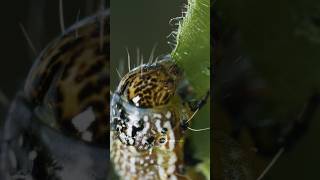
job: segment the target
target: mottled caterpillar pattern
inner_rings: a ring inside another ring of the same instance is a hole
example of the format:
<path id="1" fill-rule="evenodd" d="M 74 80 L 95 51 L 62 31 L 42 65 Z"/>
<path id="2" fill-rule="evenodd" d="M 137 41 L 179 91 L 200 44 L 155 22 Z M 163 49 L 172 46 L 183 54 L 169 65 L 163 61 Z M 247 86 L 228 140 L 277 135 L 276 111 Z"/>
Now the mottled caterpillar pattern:
<path id="1" fill-rule="evenodd" d="M 191 117 L 192 113 L 188 105 L 180 95 L 180 85 L 183 80 L 183 73 L 171 59 L 164 59 L 163 60 L 149 64 L 142 65 L 132 70 L 122 78 L 118 87 L 113 95 L 111 103 L 111 130 L 110 134 L 111 144 L 111 158 L 114 164 L 114 168 L 122 179 L 139 180 L 167 180 L 186 179 L 185 175 L 184 152 L 184 128 L 182 124 Z"/>
<path id="2" fill-rule="evenodd" d="M 0 179 L 9 180 L 13 179 L 56 180 L 80 179 L 87 180 L 100 180 L 105 179 L 109 173 L 107 162 L 109 158 L 109 101 L 110 97 L 109 82 L 109 10 L 101 10 L 93 15 L 79 21 L 67 29 L 44 49 L 43 49 L 34 63 L 26 79 L 23 90 L 18 92 L 12 103 L 4 127 L 4 140 L 1 144 L 0 155 Z"/>
<path id="3" fill-rule="evenodd" d="M 107 121 L 109 114 L 109 74 L 108 70 L 109 66 L 109 27 L 109 17 L 107 11 L 103 11 L 94 16 L 86 19 L 79 22 L 64 32 L 62 36 L 53 41 L 40 55 L 33 66 L 27 78 L 24 90 L 25 95 L 28 100 L 37 106 L 36 112 L 41 116 L 41 112 L 46 111 L 53 115 L 54 119 L 48 124 L 66 134 L 83 140 L 89 143 L 105 146 L 110 143 L 106 137 L 108 133 Z"/>

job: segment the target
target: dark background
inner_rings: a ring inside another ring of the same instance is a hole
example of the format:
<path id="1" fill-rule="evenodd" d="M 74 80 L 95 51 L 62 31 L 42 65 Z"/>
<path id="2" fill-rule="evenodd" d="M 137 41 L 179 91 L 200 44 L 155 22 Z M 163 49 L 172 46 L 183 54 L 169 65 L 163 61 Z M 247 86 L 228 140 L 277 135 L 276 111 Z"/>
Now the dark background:
<path id="1" fill-rule="evenodd" d="M 224 50 L 226 55 L 225 58 L 236 60 L 240 54 L 246 58 L 250 59 L 248 66 L 252 67 L 254 76 L 262 78 L 267 87 L 266 97 L 264 107 L 262 113 L 258 113 L 259 117 L 271 118 L 276 121 L 292 120 L 297 117 L 303 106 L 312 93 L 320 90 L 320 76 L 319 72 L 320 64 L 320 45 L 319 41 L 320 29 L 319 21 L 320 17 L 320 6 L 319 1 L 284 1 L 270 0 L 266 1 L 244 0 L 233 0 L 229 1 L 215 1 L 215 11 L 222 17 L 219 26 L 213 27 L 226 34 L 237 34 L 233 40 L 231 36 L 226 36 L 224 40 L 230 43 L 228 47 Z M 320 132 L 320 109 L 318 108 L 317 112 L 311 122 L 306 134 L 296 141 L 294 146 L 289 152 L 285 152 L 266 175 L 264 179 L 290 179 L 294 180 L 303 179 L 319 179 L 318 166 L 320 159 L 320 146 L 319 142 Z M 255 156 L 249 161 L 255 168 L 257 174 L 260 174 L 270 159 L 259 156 Z M 214 126 L 218 124 L 222 126 L 222 121 L 230 122 L 228 114 L 215 105 L 216 112 L 214 118 Z M 233 72 L 228 74 L 235 77 L 242 67 L 233 62 L 228 65 L 234 70 L 226 69 Z M 242 133 L 241 136 L 245 139 L 242 145 L 248 149 L 252 144 L 248 133 Z M 244 107 L 248 99 L 242 98 Z M 255 112 L 254 108 L 246 113 Z M 217 61 L 222 61 L 222 59 L 213 59 Z M 219 88 L 215 83 L 215 87 Z M 241 105 L 237 108 L 241 109 Z M 255 120 L 258 121 L 263 118 Z"/>
<path id="2" fill-rule="evenodd" d="M 149 58 L 152 48 L 157 44 L 155 55 L 156 56 L 169 54 L 172 50 L 168 44 L 168 40 L 167 36 L 178 27 L 169 24 L 170 19 L 181 16 L 182 10 L 187 0 L 181 0 L 174 1 L 170 0 L 139 0 L 133 1 L 119 0 L 115 0 L 110 3 L 111 9 L 111 54 L 111 81 L 113 89 L 115 84 L 120 80 L 115 70 L 116 67 L 123 74 L 128 71 L 127 66 L 127 55 L 126 48 L 128 49 L 132 60 L 131 65 L 133 68 L 133 64 L 137 64 L 136 59 L 136 49 L 140 48 L 140 55 L 143 54 L 145 63 Z"/>

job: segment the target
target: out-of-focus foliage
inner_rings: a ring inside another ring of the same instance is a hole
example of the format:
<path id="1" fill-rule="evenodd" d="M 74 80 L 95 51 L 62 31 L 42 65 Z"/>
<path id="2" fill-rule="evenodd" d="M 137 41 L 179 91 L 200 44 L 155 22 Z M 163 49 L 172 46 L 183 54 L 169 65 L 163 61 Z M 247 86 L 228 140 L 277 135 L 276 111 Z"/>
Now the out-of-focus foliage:
<path id="1" fill-rule="evenodd" d="M 320 89 L 320 78 L 316 78 L 319 74 L 318 67 L 320 67 L 320 63 L 319 59 L 320 55 L 320 44 L 318 40 L 320 36 L 320 3 L 317 1 L 277 1 L 275 0 L 258 2 L 253 0 L 242 1 L 238 0 L 233 0 L 226 3 L 219 0 L 217 3 L 227 20 L 238 27 L 241 33 L 241 45 L 243 49 L 250 57 L 255 68 L 263 77 L 271 88 L 272 95 L 270 100 L 278 107 L 275 113 L 283 118 L 289 109 L 297 108 L 297 104 L 303 102 L 316 89 Z"/>
<path id="2" fill-rule="evenodd" d="M 298 118 L 300 112 L 310 96 L 315 92 L 319 92 L 320 88 L 320 80 L 319 76 L 320 62 L 320 45 L 319 41 L 320 33 L 320 2 L 315 0 L 303 1 L 278 1 L 274 0 L 266 1 L 242 0 L 233 0 L 229 1 L 216 1 L 216 9 L 222 18 L 222 25 L 236 27 L 237 31 L 236 37 L 237 41 L 233 41 L 233 45 L 239 49 L 229 46 L 228 59 L 235 55 L 232 66 L 234 72 L 242 71 L 243 65 L 237 63 L 244 59 L 250 63 L 244 64 L 252 70 L 244 76 L 254 76 L 262 80 L 260 85 L 264 87 L 264 91 L 259 93 L 263 94 L 263 110 L 257 113 L 260 119 L 256 119 L 257 122 L 264 119 L 271 119 L 275 121 L 289 121 Z M 309 129 L 292 150 L 285 153 L 267 175 L 266 180 L 269 176 L 272 179 L 313 179 L 316 174 L 316 165 L 319 160 L 318 152 L 320 147 L 316 141 L 320 134 L 318 130 L 320 126 L 319 113 L 313 119 Z M 245 146 L 252 145 L 247 139 Z M 240 53 L 244 57 L 237 57 Z M 257 92 L 246 92 L 252 94 Z M 253 161 L 250 162 L 253 163 L 260 164 Z M 238 81 L 239 84 L 244 83 Z"/>

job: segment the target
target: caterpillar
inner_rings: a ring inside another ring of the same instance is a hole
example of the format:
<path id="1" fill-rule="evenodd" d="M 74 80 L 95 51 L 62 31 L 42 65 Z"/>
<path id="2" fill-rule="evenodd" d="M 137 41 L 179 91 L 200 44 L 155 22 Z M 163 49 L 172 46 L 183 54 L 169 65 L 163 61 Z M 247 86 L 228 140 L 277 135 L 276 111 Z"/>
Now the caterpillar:
<path id="1" fill-rule="evenodd" d="M 41 52 L 31 68 L 25 82 L 23 90 L 19 92 L 11 105 L 9 113 L 5 123 L 4 141 L 1 145 L 1 158 L 0 179 L 48 179 L 52 180 L 77 179 L 91 180 L 105 179 L 109 172 L 107 167 L 109 143 L 109 126 L 109 65 L 109 11 L 104 9 L 91 16 L 77 22 L 66 30 L 54 40 Z"/>
<path id="2" fill-rule="evenodd" d="M 61 37 L 52 43 L 45 49 L 31 69 L 26 81 L 24 89 L 24 93 L 29 102 L 43 105 L 36 110 L 41 111 L 41 108 L 52 110 L 56 120 L 49 125 L 58 127 L 64 132 L 90 143 L 105 145 L 107 144 L 105 136 L 107 132 L 107 123 L 104 121 L 109 113 L 108 102 L 109 93 L 108 80 L 109 77 L 107 67 L 109 60 L 108 45 L 108 32 L 101 35 L 100 31 L 102 26 L 106 26 L 106 24 L 100 24 L 100 18 L 105 18 L 107 13 L 105 11 L 94 17 L 92 17 L 72 27 Z M 81 126 L 81 121 L 93 121 L 88 123 L 86 128 Z M 81 116 L 87 116 L 85 120 L 81 119 Z"/>
<path id="3" fill-rule="evenodd" d="M 157 59 L 146 64 L 143 64 L 129 71 L 121 80 L 115 92 L 113 93 L 111 101 L 110 144 L 110 157 L 113 162 L 115 170 L 122 179 L 134 180 L 151 179 L 157 179 L 161 180 L 170 179 L 190 179 L 190 173 L 188 176 L 184 154 L 186 150 L 184 144 L 189 121 L 193 116 L 197 110 L 192 107 L 186 98 L 190 92 L 186 91 L 188 86 L 183 71 L 169 56 L 165 56 L 158 61 Z M 201 179 L 199 175 L 196 178 Z"/>
<path id="4" fill-rule="evenodd" d="M 176 85 L 180 78 L 175 66 L 168 60 L 163 60 L 156 63 L 139 67 L 132 70 L 122 79 L 117 89 L 112 98 L 111 107 L 111 130 L 110 134 L 111 146 L 111 158 L 115 164 L 115 168 L 121 177 L 126 177 L 126 179 L 176 179 L 175 173 L 181 164 L 182 159 L 181 154 L 183 143 L 175 143 L 182 138 L 179 119 L 188 117 L 181 113 L 176 113 L 180 107 L 183 111 L 187 111 L 187 107 L 179 106 L 181 100 L 175 95 Z M 176 98 L 176 103 L 172 102 L 172 98 Z"/>
<path id="5" fill-rule="evenodd" d="M 119 87 L 112 97 L 112 102 L 110 107 L 109 68 L 110 57 L 109 52 L 109 10 L 103 10 L 94 15 L 78 22 L 63 32 L 61 36 L 51 42 L 40 54 L 33 65 L 26 79 L 23 91 L 19 92 L 12 104 L 6 122 L 5 142 L 1 146 L 1 161 L 8 164 L 0 168 L 0 179 L 59 179 L 105 179 L 110 172 L 107 163 L 109 159 L 109 151 L 117 173 L 123 179 L 188 179 L 184 154 L 185 131 L 189 121 L 196 112 L 185 98 L 186 94 L 183 72 L 169 57 L 165 57 L 159 61 L 144 65 L 129 72 L 120 83 Z M 128 156 L 131 164 L 126 163 Z M 144 120 L 136 123 L 135 119 Z M 133 169 L 138 173 L 134 176 Z"/>
<path id="6" fill-rule="evenodd" d="M 137 67 L 131 69 L 131 59 L 128 51 L 128 72 L 123 76 L 118 72 L 121 79 L 111 97 L 110 126 L 110 158 L 113 164 L 114 169 L 121 179 L 139 180 L 152 179 L 158 180 L 177 179 L 206 179 L 199 174 L 192 172 L 192 167 L 189 167 L 187 155 L 190 150 L 186 145 L 186 131 L 189 127 L 190 120 L 197 111 L 199 107 L 194 108 L 191 102 L 192 93 L 190 86 L 184 72 L 169 55 L 163 57 L 153 58 L 154 49 L 150 56 L 148 64 L 143 62 L 143 56 L 139 57 L 141 52 L 137 50 Z M 198 102 L 198 105 L 202 104 Z"/>

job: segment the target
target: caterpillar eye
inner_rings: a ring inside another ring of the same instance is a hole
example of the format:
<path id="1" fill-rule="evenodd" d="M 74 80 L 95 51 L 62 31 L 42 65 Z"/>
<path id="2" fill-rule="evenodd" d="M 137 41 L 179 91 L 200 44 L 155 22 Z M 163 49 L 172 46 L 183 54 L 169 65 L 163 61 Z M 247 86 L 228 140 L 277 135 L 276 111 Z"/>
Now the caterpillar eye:
<path id="1" fill-rule="evenodd" d="M 161 132 L 163 134 L 165 134 L 166 133 L 168 129 L 167 128 L 163 128 Z"/>
<path id="2" fill-rule="evenodd" d="M 164 144 L 166 142 L 166 138 L 162 137 L 163 138 L 159 138 L 159 140 L 158 140 L 160 144 Z"/>
<path id="3" fill-rule="evenodd" d="M 155 139 L 152 135 L 151 137 L 147 139 L 148 144 L 152 144 L 154 141 Z"/>

